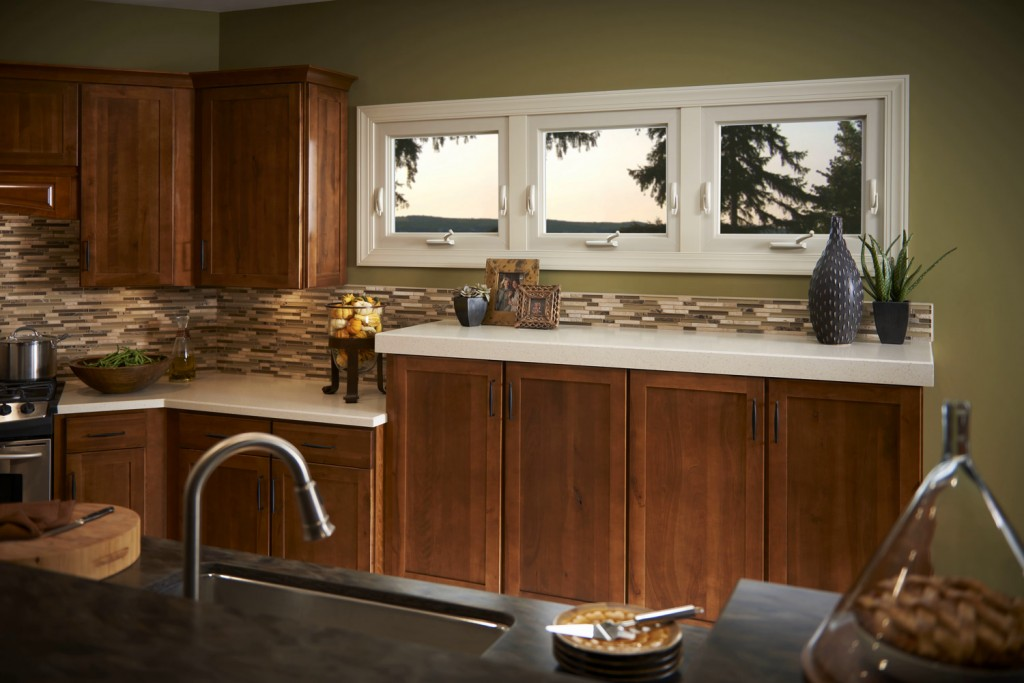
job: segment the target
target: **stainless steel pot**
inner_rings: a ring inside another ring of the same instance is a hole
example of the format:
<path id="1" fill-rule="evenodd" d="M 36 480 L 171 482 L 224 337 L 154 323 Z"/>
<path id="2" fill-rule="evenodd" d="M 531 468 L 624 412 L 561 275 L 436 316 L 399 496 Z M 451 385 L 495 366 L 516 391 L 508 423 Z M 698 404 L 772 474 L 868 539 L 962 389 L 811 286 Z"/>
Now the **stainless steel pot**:
<path id="1" fill-rule="evenodd" d="M 34 328 L 26 326 L 19 328 L 5 340 L 0 340 L 0 381 L 28 381 L 53 379 L 56 375 L 57 365 L 56 352 L 57 344 L 67 338 L 67 334 L 57 337 L 39 334 Z M 30 335 L 20 334 L 27 331 Z"/>

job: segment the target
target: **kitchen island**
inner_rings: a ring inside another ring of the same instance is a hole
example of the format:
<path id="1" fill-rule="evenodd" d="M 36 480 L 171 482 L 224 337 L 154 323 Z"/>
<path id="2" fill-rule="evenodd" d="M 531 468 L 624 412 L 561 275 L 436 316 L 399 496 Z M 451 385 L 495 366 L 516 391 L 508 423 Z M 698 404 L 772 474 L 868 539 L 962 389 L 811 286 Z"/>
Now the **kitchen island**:
<path id="1" fill-rule="evenodd" d="M 397 604 L 417 606 L 446 603 L 483 616 L 497 616 L 511 625 L 505 634 L 480 657 L 361 634 L 357 623 L 346 629 L 318 627 L 284 618 L 253 618 L 217 604 L 196 604 L 175 596 L 180 592 L 181 546 L 175 542 L 144 537 L 139 561 L 101 583 L 20 566 L 0 564 L 0 612 L 4 615 L 0 648 L 0 679 L 7 681 L 136 680 L 155 681 L 400 681 L 421 680 L 513 682 L 573 680 L 558 673 L 551 651 L 551 636 L 542 629 L 565 605 L 226 551 L 204 547 L 201 570 L 232 568 L 257 573 L 286 574 L 291 585 L 321 588 L 341 585 L 349 594 L 367 597 L 386 595 Z M 684 647 L 695 647 L 703 639 L 704 629 L 684 627 Z"/>

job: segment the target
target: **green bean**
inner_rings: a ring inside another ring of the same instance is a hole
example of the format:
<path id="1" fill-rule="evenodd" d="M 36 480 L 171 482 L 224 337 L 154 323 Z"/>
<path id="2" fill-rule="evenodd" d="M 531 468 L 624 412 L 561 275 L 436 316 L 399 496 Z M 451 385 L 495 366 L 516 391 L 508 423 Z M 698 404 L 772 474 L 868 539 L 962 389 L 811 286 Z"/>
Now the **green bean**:
<path id="1" fill-rule="evenodd" d="M 118 350 L 103 357 L 89 364 L 95 367 L 112 368 L 143 365 L 155 362 L 155 360 L 139 350 L 119 346 Z"/>

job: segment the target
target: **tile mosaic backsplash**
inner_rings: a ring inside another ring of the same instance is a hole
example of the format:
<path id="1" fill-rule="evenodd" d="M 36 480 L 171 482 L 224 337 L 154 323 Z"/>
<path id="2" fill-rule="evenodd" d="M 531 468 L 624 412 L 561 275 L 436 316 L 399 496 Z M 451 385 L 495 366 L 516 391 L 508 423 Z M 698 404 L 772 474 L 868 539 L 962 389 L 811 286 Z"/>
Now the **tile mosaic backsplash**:
<path id="1" fill-rule="evenodd" d="M 21 326 L 32 326 L 48 334 L 70 334 L 59 350 L 61 376 L 69 376 L 66 361 L 76 357 L 110 352 L 122 344 L 168 354 L 175 335 L 174 315 L 190 313 L 200 370 L 267 374 L 285 377 L 325 380 L 329 377 L 325 306 L 347 291 L 359 291 L 386 299 L 384 327 L 390 329 L 453 317 L 449 289 L 351 286 L 337 289 L 301 290 L 269 290 L 226 288 L 83 288 L 79 286 L 79 223 L 0 215 L 0 335 L 5 337 Z M 813 337 L 805 300 L 562 292 L 560 325 L 603 325 L 686 330 L 711 333 L 776 334 Z M 914 302 L 911 307 L 910 338 L 932 339 L 933 305 Z M 858 340 L 877 343 L 870 303 L 866 303 Z"/>

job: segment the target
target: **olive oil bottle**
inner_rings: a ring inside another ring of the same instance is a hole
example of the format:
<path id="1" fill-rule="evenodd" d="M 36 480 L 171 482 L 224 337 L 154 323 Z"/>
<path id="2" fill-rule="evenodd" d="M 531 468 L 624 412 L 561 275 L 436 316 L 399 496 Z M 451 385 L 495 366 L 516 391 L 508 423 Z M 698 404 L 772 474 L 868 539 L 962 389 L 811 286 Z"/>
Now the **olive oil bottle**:
<path id="1" fill-rule="evenodd" d="M 195 379 L 196 373 L 196 357 L 188 326 L 189 322 L 189 315 L 181 315 L 174 318 L 178 328 L 171 355 L 171 362 L 168 379 L 172 382 L 189 382 Z"/>

